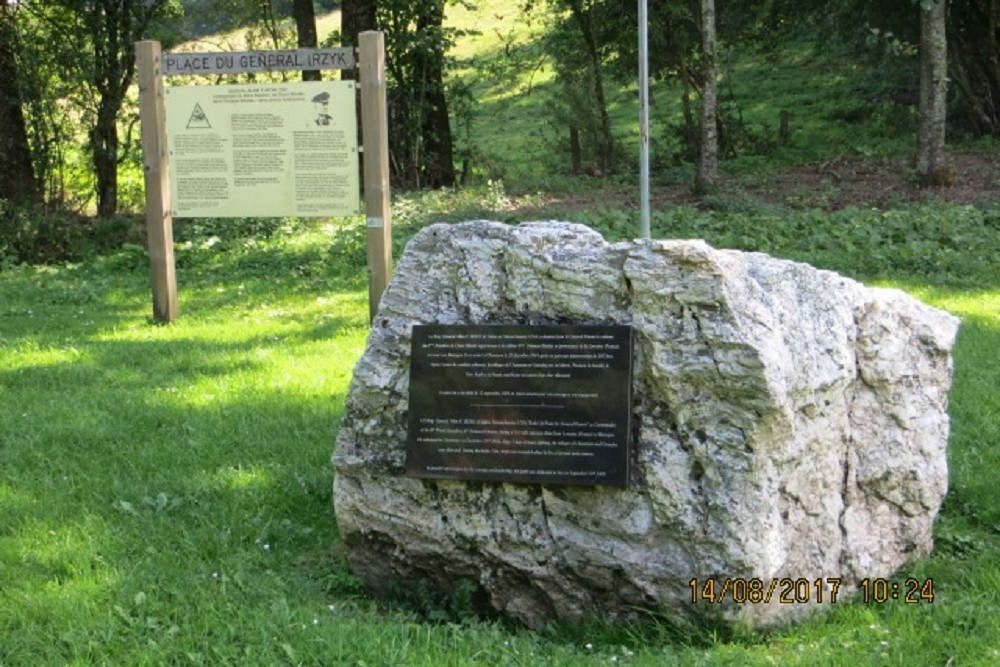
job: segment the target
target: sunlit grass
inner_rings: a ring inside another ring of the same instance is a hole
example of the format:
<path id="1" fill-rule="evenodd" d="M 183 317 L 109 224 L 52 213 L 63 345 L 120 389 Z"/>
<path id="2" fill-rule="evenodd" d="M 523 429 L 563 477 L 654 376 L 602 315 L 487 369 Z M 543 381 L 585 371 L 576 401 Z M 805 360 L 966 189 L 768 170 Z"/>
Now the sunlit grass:
<path id="1" fill-rule="evenodd" d="M 187 315 L 169 328 L 150 325 L 147 279 L 131 272 L 69 268 L 41 271 L 26 270 L 5 274 L 0 282 L 4 340 L 0 355 L 0 445 L 2 595 L 0 664 L 163 664 L 199 654 L 216 665 L 247 658 L 241 645 L 259 634 L 264 641 L 310 622 L 327 608 L 322 583 L 335 533 L 330 514 L 328 457 L 345 387 L 365 336 L 365 294 L 305 279 L 281 289 L 231 270 L 218 273 L 211 287 L 183 287 L 199 268 L 180 275 Z M 248 664 L 273 664 L 288 657 L 280 644 L 254 647 Z M 66 314 L 75 298 L 89 294 L 83 316 Z M 309 601 L 284 602 L 285 611 L 275 614 L 275 603 L 308 590 Z"/>

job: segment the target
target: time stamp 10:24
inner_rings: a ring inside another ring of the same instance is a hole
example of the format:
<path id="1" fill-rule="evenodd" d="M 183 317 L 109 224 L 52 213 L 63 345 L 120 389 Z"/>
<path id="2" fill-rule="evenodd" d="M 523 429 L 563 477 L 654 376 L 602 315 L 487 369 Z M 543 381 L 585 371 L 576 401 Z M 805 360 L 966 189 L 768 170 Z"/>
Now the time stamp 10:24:
<path id="1" fill-rule="evenodd" d="M 837 603 L 843 579 L 834 577 L 812 579 L 804 578 L 777 578 L 766 581 L 760 578 L 726 578 L 690 579 L 691 603 L 722 603 L 727 600 L 739 604 L 768 604 L 776 599 L 779 604 Z M 863 603 L 886 603 L 892 601 L 901 601 L 906 604 L 934 603 L 934 579 L 919 579 L 910 577 L 898 582 L 882 578 L 866 578 L 857 583 Z"/>

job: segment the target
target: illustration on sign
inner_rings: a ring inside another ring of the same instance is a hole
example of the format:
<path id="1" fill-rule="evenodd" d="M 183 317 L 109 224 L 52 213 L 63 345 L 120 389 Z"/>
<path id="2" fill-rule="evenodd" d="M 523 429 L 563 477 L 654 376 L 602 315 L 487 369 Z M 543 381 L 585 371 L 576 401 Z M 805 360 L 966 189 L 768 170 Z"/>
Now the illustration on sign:
<path id="1" fill-rule="evenodd" d="M 200 104 L 196 103 L 187 124 L 187 129 L 201 128 L 204 129 L 211 129 L 211 125 L 208 120 Z"/>
<path id="2" fill-rule="evenodd" d="M 317 116 L 314 122 L 318 125 L 326 126 L 330 124 L 332 120 L 332 116 L 328 113 L 329 109 L 329 93 L 324 92 L 313 97 L 312 101 L 316 106 L 316 110 Z"/>
<path id="3" fill-rule="evenodd" d="M 170 87 L 165 89 L 166 125 L 173 214 L 179 217 L 217 217 L 348 216 L 360 214 L 360 191 L 357 142 L 356 89 L 353 81 L 325 81 L 217 87 L 209 86 Z"/>

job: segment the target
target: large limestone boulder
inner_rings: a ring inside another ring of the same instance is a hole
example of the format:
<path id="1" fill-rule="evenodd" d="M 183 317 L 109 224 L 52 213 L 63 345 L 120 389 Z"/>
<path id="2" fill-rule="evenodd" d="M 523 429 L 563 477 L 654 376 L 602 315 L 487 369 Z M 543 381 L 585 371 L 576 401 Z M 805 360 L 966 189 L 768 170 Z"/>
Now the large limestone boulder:
<path id="1" fill-rule="evenodd" d="M 699 241 L 644 241 L 610 244 L 585 226 L 553 222 L 509 226 L 489 221 L 427 227 L 412 240 L 384 297 L 351 385 L 334 455 L 336 517 L 352 570 L 377 591 L 423 579 L 446 592 L 460 580 L 476 581 L 491 606 L 532 626 L 596 614 L 615 620 L 648 608 L 679 620 L 706 615 L 760 626 L 786 621 L 846 599 L 862 578 L 889 577 L 902 565 L 932 549 L 931 527 L 946 490 L 947 397 L 953 369 L 950 354 L 959 321 L 896 290 L 873 289 L 828 271 L 756 253 L 716 250 Z M 404 476 L 411 326 L 429 324 L 629 324 L 635 329 L 633 482 L 626 489 L 424 480 Z M 703 583 L 712 577 L 725 600 L 715 605 L 703 599 Z"/>

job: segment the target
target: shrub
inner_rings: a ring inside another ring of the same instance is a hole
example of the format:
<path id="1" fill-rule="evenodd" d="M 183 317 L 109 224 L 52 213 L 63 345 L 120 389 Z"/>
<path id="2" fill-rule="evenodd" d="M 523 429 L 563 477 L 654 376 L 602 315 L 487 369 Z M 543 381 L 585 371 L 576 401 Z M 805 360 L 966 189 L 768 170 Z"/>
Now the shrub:
<path id="1" fill-rule="evenodd" d="M 40 206 L 0 200 L 0 260 L 4 263 L 20 263 L 35 264 L 52 263 L 72 259 L 83 245 L 83 219 L 67 211 L 45 212 Z"/>
<path id="2" fill-rule="evenodd" d="M 132 216 L 118 216 L 108 219 L 93 219 L 65 208 L 47 210 L 36 204 L 17 203 L 0 199 L 0 264 L 55 264 L 70 261 L 78 261 L 98 253 L 105 253 L 120 249 L 125 243 L 144 244 L 139 218 Z"/>

